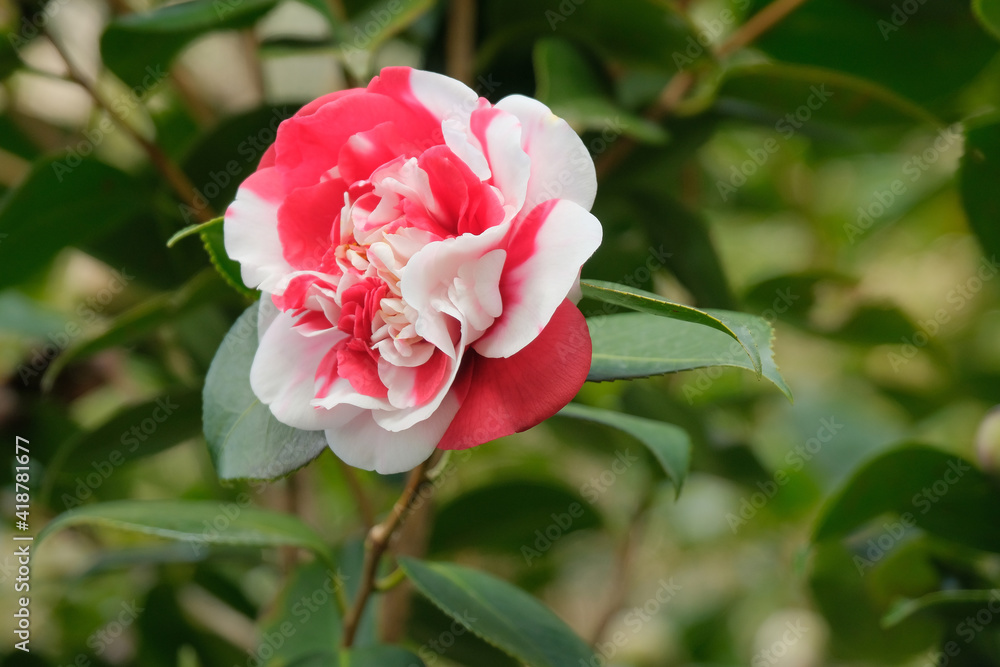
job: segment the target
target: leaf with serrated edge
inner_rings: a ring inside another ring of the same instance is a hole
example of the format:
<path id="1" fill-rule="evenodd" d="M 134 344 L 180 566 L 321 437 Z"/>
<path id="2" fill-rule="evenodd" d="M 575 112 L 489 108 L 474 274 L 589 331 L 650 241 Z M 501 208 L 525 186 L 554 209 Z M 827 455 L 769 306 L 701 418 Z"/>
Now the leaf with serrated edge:
<path id="1" fill-rule="evenodd" d="M 759 376 L 761 372 L 761 358 L 757 344 L 746 325 L 730 317 L 728 311 L 717 311 L 713 314 L 688 306 L 668 301 L 655 294 L 623 285 L 602 281 L 580 281 L 581 289 L 584 296 L 637 311 L 703 325 L 721 331 L 734 338 L 745 350 Z"/>

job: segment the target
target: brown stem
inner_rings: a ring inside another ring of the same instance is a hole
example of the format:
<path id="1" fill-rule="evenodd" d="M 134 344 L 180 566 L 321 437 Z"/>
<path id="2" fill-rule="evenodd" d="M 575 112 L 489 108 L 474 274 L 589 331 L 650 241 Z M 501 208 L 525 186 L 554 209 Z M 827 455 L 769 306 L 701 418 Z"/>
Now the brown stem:
<path id="1" fill-rule="evenodd" d="M 446 50 L 446 71 L 448 75 L 468 85 L 472 85 L 475 48 L 476 4 L 475 0 L 450 0 L 449 7 Z"/>
<path id="2" fill-rule="evenodd" d="M 200 221 L 205 222 L 217 217 L 208 205 L 200 205 L 194 186 L 183 172 L 158 145 L 140 134 L 126 120 L 104 97 L 95 86 L 75 65 L 63 45 L 49 33 L 45 34 L 65 63 L 71 80 L 84 88 L 98 106 L 106 112 L 146 153 L 154 167 L 158 170 L 180 198 L 195 211 Z"/>
<path id="3" fill-rule="evenodd" d="M 381 559 L 388 547 L 391 539 L 409 512 L 419 490 L 427 479 L 426 474 L 431 464 L 431 457 L 411 472 L 403 492 L 384 521 L 370 528 L 365 545 L 365 554 L 360 585 L 353 605 L 344 619 L 342 644 L 346 649 L 352 646 L 358 626 L 368 600 L 375 588 L 375 581 Z"/>
<path id="4" fill-rule="evenodd" d="M 808 0 L 775 0 L 751 18 L 724 41 L 714 51 L 715 57 L 721 59 L 749 45 L 793 11 Z M 657 123 L 673 112 L 698 80 L 693 70 L 682 70 L 672 77 L 659 96 L 655 105 L 645 116 Z M 597 176 L 600 180 L 621 163 L 635 147 L 634 140 L 623 138 L 596 161 Z"/>
<path id="5" fill-rule="evenodd" d="M 717 58 L 723 58 L 740 49 L 749 45 L 782 20 L 793 11 L 808 0 L 775 0 L 751 18 L 744 24 L 730 35 L 715 51 Z"/>

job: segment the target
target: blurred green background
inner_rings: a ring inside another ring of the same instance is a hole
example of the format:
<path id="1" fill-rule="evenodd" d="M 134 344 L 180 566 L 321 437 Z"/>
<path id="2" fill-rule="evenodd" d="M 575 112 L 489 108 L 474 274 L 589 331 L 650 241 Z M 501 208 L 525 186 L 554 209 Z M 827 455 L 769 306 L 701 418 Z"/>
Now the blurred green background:
<path id="1" fill-rule="evenodd" d="M 30 440 L 33 531 L 70 507 L 120 499 L 194 499 L 296 512 L 342 551 L 346 572 L 355 561 L 365 525 L 350 486 L 361 485 L 377 514 L 390 508 L 403 480 L 346 471 L 329 452 L 290 478 L 271 484 L 219 485 L 201 433 L 201 386 L 216 348 L 248 301 L 211 266 L 226 263 L 218 234 L 165 244 L 182 227 L 222 212 L 273 138 L 277 123 L 320 94 L 365 82 L 383 66 L 403 64 L 460 76 L 491 102 L 513 93 L 536 96 L 576 127 L 596 160 L 600 181 L 595 209 L 606 239 L 582 275 L 632 285 L 699 307 L 736 309 L 764 317 L 776 327 L 775 356 L 795 401 L 745 371 L 717 367 L 629 382 L 587 384 L 578 401 L 680 425 L 693 438 L 691 469 L 680 496 L 634 440 L 611 429 L 560 419 L 454 457 L 404 537 L 402 550 L 474 565 L 516 583 L 546 602 L 611 664 L 643 667 L 670 665 L 1000 665 L 1000 563 L 1000 412 L 1000 265 L 1000 2 L 953 0 L 808 0 L 804 2 L 601 0 L 197 0 L 169 9 L 147 0 L 7 0 L 0 9 L 5 36 L 0 55 L 0 420 L 5 441 Z M 2 665 L 233 666 L 286 663 L 259 659 L 270 626 L 294 598 L 295 579 L 319 576 L 292 552 L 214 546 L 203 549 L 98 528 L 56 533 L 35 556 L 31 580 L 33 639 L 30 656 L 3 642 Z M 428 665 L 515 665 L 420 599 L 396 594 L 382 598 L 368 631 L 408 645 Z M 13 549 L 4 548 L 0 562 L 5 626 L 15 610 Z M 162 165 L 174 164 L 195 188 L 194 204 L 181 202 Z M 4 516 L 14 505 L 13 444 L 2 472 Z M 584 511 L 568 528 L 544 532 L 577 502 Z M 603 305 L 584 301 L 584 314 L 602 314 Z M 0 531 L 12 545 L 13 517 Z"/>

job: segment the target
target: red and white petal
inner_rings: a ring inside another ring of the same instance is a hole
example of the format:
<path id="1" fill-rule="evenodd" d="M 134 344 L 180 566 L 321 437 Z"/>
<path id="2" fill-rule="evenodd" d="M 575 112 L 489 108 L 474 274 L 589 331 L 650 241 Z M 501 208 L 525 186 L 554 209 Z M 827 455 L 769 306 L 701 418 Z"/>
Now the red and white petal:
<path id="1" fill-rule="evenodd" d="M 494 439 L 526 430 L 550 417 L 572 400 L 585 381 L 591 365 L 592 347 L 586 321 L 578 309 L 568 300 L 563 300 L 543 332 L 519 352 L 508 358 L 488 358 L 472 353 L 466 356 L 466 364 L 453 388 L 462 404 L 438 446 L 442 449 L 463 449 L 479 445 Z"/>
<path id="2" fill-rule="evenodd" d="M 398 101 L 384 95 L 367 93 L 342 96 L 318 108 L 310 115 L 292 118 L 282 123 L 277 131 L 275 166 L 281 174 L 284 187 L 289 191 L 299 187 L 312 186 L 329 176 L 345 143 L 355 134 L 368 131 L 383 123 L 393 123 L 409 138 L 416 140 L 435 130 L 436 125 L 430 117 L 408 108 Z"/>
<path id="3" fill-rule="evenodd" d="M 224 241 L 227 254 L 241 265 L 241 276 L 246 286 L 270 293 L 282 277 L 293 270 L 284 257 L 278 231 L 278 209 L 285 196 L 277 170 L 269 167 L 257 171 L 245 180 L 238 190 L 234 201 L 227 209 L 224 222 Z"/>
<path id="4" fill-rule="evenodd" d="M 519 95 L 512 95 L 501 100 L 494 106 L 516 116 L 521 124 L 521 145 L 531 160 L 531 171 L 524 211 L 531 211 L 533 207 L 549 199 L 564 199 L 572 201 L 589 210 L 593 203 L 597 190 L 596 174 L 593 160 L 581 139 L 566 121 L 554 115 L 548 107 L 539 101 Z"/>
<path id="5" fill-rule="evenodd" d="M 304 336 L 293 326 L 294 320 L 289 313 L 282 312 L 277 314 L 260 337 L 259 345 L 251 367 L 250 381 L 253 392 L 271 411 L 278 420 L 290 426 L 306 430 L 322 430 L 329 427 L 324 410 L 312 406 L 316 380 L 316 372 L 324 356 L 346 334 L 336 329 L 308 337 Z"/>
<path id="6" fill-rule="evenodd" d="M 506 223 L 491 228 L 477 236 L 469 234 L 429 244 L 412 256 L 401 274 L 399 285 L 404 301 L 416 310 L 418 315 L 415 325 L 416 333 L 452 357 L 457 358 L 459 352 L 456 346 L 460 337 L 455 330 L 456 323 L 466 323 L 467 319 L 449 295 L 465 266 L 467 272 L 485 256 L 500 245 L 510 223 Z M 477 287 L 483 294 L 490 294 L 489 286 L 484 284 Z M 476 337 L 465 338 L 469 332 L 462 331 L 461 336 L 469 345 Z M 492 254 L 487 262 L 492 264 L 498 257 Z M 485 270 L 479 276 L 484 277 L 492 274 Z"/>
<path id="7" fill-rule="evenodd" d="M 395 432 L 387 431 L 375 422 L 372 411 L 342 405 L 329 413 L 332 419 L 325 433 L 330 448 L 337 456 L 350 465 L 384 474 L 391 474 L 407 471 L 423 462 L 432 454 L 458 410 L 458 400 L 449 394 L 431 417 L 405 430 Z"/>
<path id="8" fill-rule="evenodd" d="M 560 304 L 577 284 L 580 268 L 599 246 L 602 238 L 602 229 L 598 220 L 578 204 L 565 200 L 550 200 L 534 209 L 525 219 L 514 224 L 507 246 L 507 258 L 500 284 L 500 291 L 503 301 L 503 311 L 486 333 L 473 344 L 475 351 L 486 357 L 508 357 L 520 351 L 541 333 Z"/>
<path id="9" fill-rule="evenodd" d="M 296 269 L 305 271 L 319 268 L 326 253 L 335 243 L 339 232 L 341 213 L 347 186 L 340 178 L 323 181 L 311 186 L 298 188 L 288 194 L 278 209 L 278 235 L 284 256 L 289 265 Z"/>
<path id="10" fill-rule="evenodd" d="M 527 192 L 533 161 L 522 147 L 523 140 L 520 120 L 514 115 L 496 107 L 479 108 L 470 115 L 470 131 L 477 140 L 493 174 L 490 183 L 499 190 L 503 198 L 503 205 L 509 219 L 522 210 Z"/>
<path id="11" fill-rule="evenodd" d="M 391 97 L 403 103 L 412 109 L 417 108 L 423 110 L 437 121 L 437 132 L 427 136 L 437 143 L 444 143 L 439 124 L 446 119 L 455 118 L 464 121 L 477 106 L 479 97 L 472 89 L 459 81 L 441 74 L 404 67 L 390 67 L 382 70 L 378 76 L 368 86 L 369 91 Z"/>

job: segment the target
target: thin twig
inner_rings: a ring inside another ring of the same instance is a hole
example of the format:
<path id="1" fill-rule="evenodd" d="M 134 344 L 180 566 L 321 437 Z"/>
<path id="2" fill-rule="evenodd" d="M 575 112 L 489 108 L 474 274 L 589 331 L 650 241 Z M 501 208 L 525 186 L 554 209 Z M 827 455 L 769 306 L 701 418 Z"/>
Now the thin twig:
<path id="1" fill-rule="evenodd" d="M 342 644 L 346 648 L 352 646 L 358 626 L 368 600 L 375 588 L 375 581 L 381 559 L 389 545 L 391 539 L 409 512 L 420 488 L 426 481 L 426 474 L 432 459 L 427 459 L 411 472 L 403 492 L 394 505 L 389 515 L 385 520 L 370 529 L 365 545 L 365 554 L 360 585 L 352 607 L 344 619 Z"/>
<path id="2" fill-rule="evenodd" d="M 717 58 L 723 58 L 740 49 L 749 45 L 776 25 L 793 11 L 808 0 L 775 0 L 751 18 L 727 38 L 715 51 Z"/>
<path id="3" fill-rule="evenodd" d="M 722 59 L 747 46 L 773 27 L 807 0 L 775 0 L 751 18 L 714 49 L 714 54 L 717 59 Z M 658 97 L 655 105 L 645 114 L 648 119 L 658 123 L 676 110 L 698 80 L 693 70 L 684 70 L 678 72 L 668 83 Z M 597 176 L 600 180 L 619 165 L 635 147 L 635 142 L 627 137 L 623 137 L 596 161 Z"/>
<path id="4" fill-rule="evenodd" d="M 475 0 L 450 0 L 449 5 L 446 50 L 446 74 L 468 85 L 472 85 L 475 52 L 476 8 Z"/>
<path id="5" fill-rule="evenodd" d="M 151 162 L 183 201 L 193 209 L 200 220 L 206 222 L 216 217 L 210 206 L 198 202 L 199 198 L 193 185 L 183 172 L 158 145 L 145 137 L 132 127 L 122 115 L 118 113 L 112 104 L 108 102 L 91 81 L 77 68 L 63 45 L 51 33 L 45 32 L 48 38 L 65 63 L 70 79 L 82 87 L 91 97 L 99 108 L 103 109 L 147 154 Z"/>

